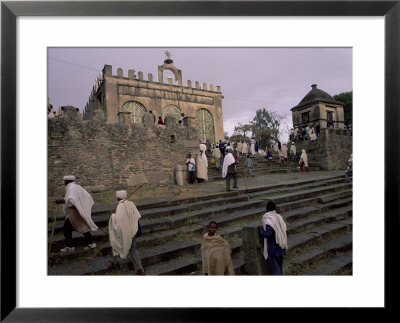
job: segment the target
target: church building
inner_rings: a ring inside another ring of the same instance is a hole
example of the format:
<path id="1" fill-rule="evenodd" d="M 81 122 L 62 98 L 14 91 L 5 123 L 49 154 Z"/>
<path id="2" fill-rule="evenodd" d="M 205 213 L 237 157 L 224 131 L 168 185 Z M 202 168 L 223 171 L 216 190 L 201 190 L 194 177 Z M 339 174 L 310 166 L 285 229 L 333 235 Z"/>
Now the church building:
<path id="1" fill-rule="evenodd" d="M 170 54 L 167 50 L 166 54 L 167 58 L 162 65 L 158 66 L 157 80 L 154 80 L 153 75 L 149 73 L 146 80 L 142 72 L 137 72 L 133 69 L 128 71 L 127 75 L 123 75 L 122 69 L 118 68 L 115 76 L 110 65 L 105 65 L 93 88 L 87 104 L 84 110 L 84 120 L 91 120 L 96 110 L 104 112 L 104 117 L 107 123 L 118 123 L 120 113 L 129 114 L 130 122 L 141 124 L 143 115 L 151 111 L 156 117 L 156 124 L 159 116 L 164 120 L 166 116 L 171 116 L 178 120 L 183 112 L 185 117 L 184 124 L 190 124 L 196 127 L 200 141 L 204 142 L 208 139 L 212 144 L 224 139 L 222 104 L 223 96 L 219 86 L 200 84 L 197 80 L 194 84 L 189 80 L 183 85 L 182 71 L 175 66 Z M 164 82 L 165 73 L 172 75 Z"/>

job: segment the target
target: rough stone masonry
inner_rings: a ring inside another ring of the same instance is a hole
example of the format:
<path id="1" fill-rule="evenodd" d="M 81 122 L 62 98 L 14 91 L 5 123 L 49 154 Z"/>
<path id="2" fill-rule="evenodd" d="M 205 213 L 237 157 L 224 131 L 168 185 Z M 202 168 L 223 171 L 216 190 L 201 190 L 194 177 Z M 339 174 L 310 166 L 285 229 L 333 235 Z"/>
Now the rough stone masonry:
<path id="1" fill-rule="evenodd" d="M 64 117 L 48 119 L 48 196 L 56 195 L 64 192 L 63 175 L 74 174 L 78 179 L 88 190 L 96 191 L 125 188 L 136 185 L 138 181 L 146 180 L 150 183 L 174 183 L 174 169 L 177 164 L 184 165 L 187 153 L 194 153 L 198 151 L 197 130 L 192 126 L 189 118 L 184 121 L 184 126 L 177 125 L 175 119 L 169 117 L 165 119 L 166 126 L 147 122 L 143 124 L 128 123 L 129 117 L 122 112 L 119 116 L 119 123 L 112 124 L 106 123 L 104 113 L 98 109 L 94 118 L 90 120 L 79 120 L 75 107 L 65 107 Z"/>

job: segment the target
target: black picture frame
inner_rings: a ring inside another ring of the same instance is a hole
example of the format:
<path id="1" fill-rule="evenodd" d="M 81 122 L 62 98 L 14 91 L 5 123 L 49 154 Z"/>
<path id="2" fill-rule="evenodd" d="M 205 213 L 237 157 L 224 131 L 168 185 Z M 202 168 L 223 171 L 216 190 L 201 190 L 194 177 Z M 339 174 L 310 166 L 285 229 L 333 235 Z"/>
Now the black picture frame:
<path id="1" fill-rule="evenodd" d="M 252 311 L 251 317 L 263 320 L 271 309 L 215 308 L 205 310 L 201 308 L 105 308 L 16 308 L 16 209 L 17 175 L 16 137 L 17 131 L 16 112 L 16 20 L 18 16 L 384 16 L 385 22 L 385 135 L 384 173 L 385 205 L 371 205 L 371 209 L 381 211 L 384 206 L 385 219 L 385 314 L 396 306 L 394 298 L 389 291 L 400 285 L 394 264 L 398 254 L 397 241 L 399 230 L 399 135 L 400 45 L 400 1 L 269 1 L 107 1 L 101 2 L 69 1 L 1 1 L 1 287 L 1 321 L 10 322 L 151 322 L 168 322 L 237 321 L 245 311 Z M 383 158 L 371 152 L 365 152 L 366 163 L 373 165 L 373 158 Z M 334 311 L 330 311 L 331 318 L 336 316 Z M 133 293 L 133 297 L 140 297 L 140 293 Z M 287 309 L 279 312 L 288 315 Z M 244 299 L 246 295 L 237 295 Z M 370 239 L 373 241 L 373 231 Z"/>

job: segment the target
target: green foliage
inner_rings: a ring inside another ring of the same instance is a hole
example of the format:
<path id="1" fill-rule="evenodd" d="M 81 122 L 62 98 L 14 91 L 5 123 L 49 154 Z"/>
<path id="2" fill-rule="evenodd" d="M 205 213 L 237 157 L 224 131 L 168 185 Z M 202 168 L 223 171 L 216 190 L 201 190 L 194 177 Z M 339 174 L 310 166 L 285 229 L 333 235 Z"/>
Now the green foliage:
<path id="1" fill-rule="evenodd" d="M 229 137 L 228 132 L 224 132 L 224 139 L 225 141 L 229 141 L 230 138 Z"/>
<path id="2" fill-rule="evenodd" d="M 278 140 L 280 132 L 280 125 L 284 117 L 280 115 L 273 111 L 268 111 L 264 108 L 257 110 L 254 118 L 251 123 L 252 127 L 252 131 L 254 139 L 258 142 L 259 146 L 264 150 L 266 146 L 270 146 L 274 141 Z"/>
<path id="3" fill-rule="evenodd" d="M 247 134 L 251 132 L 252 130 L 252 125 L 250 124 L 243 124 L 239 123 L 234 129 L 234 134 L 238 134 L 243 136 L 241 137 L 247 137 Z"/>
<path id="4" fill-rule="evenodd" d="M 349 124 L 350 122 L 352 125 L 352 91 L 348 92 L 343 92 L 333 96 L 334 99 L 340 101 L 344 103 L 344 118 L 345 124 Z"/>

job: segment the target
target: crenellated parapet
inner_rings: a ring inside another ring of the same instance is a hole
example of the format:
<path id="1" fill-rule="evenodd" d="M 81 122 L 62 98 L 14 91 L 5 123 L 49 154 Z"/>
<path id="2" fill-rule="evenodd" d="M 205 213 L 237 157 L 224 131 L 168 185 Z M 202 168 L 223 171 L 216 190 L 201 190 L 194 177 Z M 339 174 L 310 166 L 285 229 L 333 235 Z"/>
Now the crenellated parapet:
<path id="1" fill-rule="evenodd" d="M 213 92 L 221 92 L 220 86 L 216 86 L 216 87 L 212 84 L 207 85 L 206 81 L 201 83 L 198 81 L 192 82 L 191 80 L 187 80 L 186 86 L 183 85 L 182 78 L 182 72 L 171 64 L 165 64 L 158 67 L 158 81 L 156 82 L 152 74 L 150 73 L 147 74 L 147 79 L 142 71 L 136 71 L 133 69 L 129 69 L 125 77 L 124 72 L 122 68 L 118 67 L 114 74 L 111 65 L 105 65 L 103 69 L 103 74 L 97 78 L 102 80 L 108 76 L 141 81 L 172 85 L 180 87 Z M 164 80 L 163 74 L 166 69 L 172 72 L 175 78 L 169 77 Z M 137 75 L 134 73 L 137 72 Z M 97 86 L 97 90 L 99 86 Z"/>
<path id="2" fill-rule="evenodd" d="M 155 75 L 138 71 L 133 68 L 126 70 L 120 67 L 114 68 L 110 65 L 104 65 L 101 75 L 96 79 L 84 110 L 83 120 L 105 119 L 107 123 L 112 124 L 131 121 L 131 123 L 141 123 L 143 115 L 150 110 L 158 117 L 164 118 L 169 115 L 173 115 L 176 119 L 181 115 L 194 117 L 206 114 L 207 118 L 201 118 L 203 125 L 196 123 L 196 127 L 208 130 L 200 135 L 203 141 L 207 137 L 212 141 L 224 139 L 222 108 L 222 101 L 223 97 L 219 86 L 196 80 L 187 80 L 183 85 L 182 76 L 182 71 L 174 66 L 169 56 L 162 65 L 158 66 L 158 73 Z M 128 111 L 132 112 L 130 116 L 121 112 Z M 174 106 L 172 110 L 167 107 Z"/>

